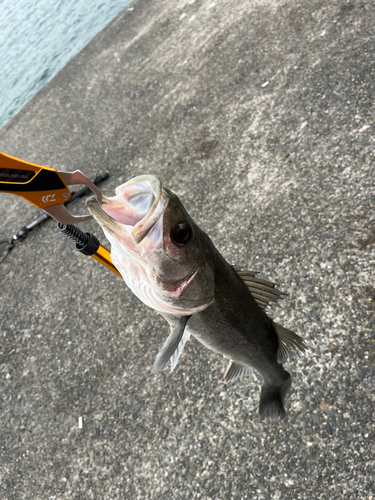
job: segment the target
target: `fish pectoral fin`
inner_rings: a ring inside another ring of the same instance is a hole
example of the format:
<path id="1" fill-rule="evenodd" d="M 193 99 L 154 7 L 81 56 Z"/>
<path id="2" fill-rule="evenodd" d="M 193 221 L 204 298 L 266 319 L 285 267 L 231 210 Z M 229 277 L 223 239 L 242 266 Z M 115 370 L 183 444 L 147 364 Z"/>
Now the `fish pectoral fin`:
<path id="1" fill-rule="evenodd" d="M 293 332 L 289 330 L 274 322 L 272 322 L 274 327 L 277 334 L 279 345 L 277 353 L 277 361 L 281 364 L 305 352 L 307 348 L 306 344 L 303 339 Z"/>
<path id="2" fill-rule="evenodd" d="M 259 278 L 257 276 L 258 273 L 251 271 L 242 269 L 237 267 L 232 267 L 241 278 L 244 282 L 248 288 L 251 294 L 259 306 L 263 309 L 267 307 L 270 302 L 275 302 L 283 298 L 286 294 L 275 288 L 276 284 Z"/>
<path id="3" fill-rule="evenodd" d="M 222 379 L 222 382 L 226 383 L 226 384 L 244 376 L 248 376 L 252 375 L 253 371 L 251 367 L 247 365 L 243 365 L 235 362 L 231 360 L 224 375 Z"/>
<path id="4" fill-rule="evenodd" d="M 163 369 L 166 364 L 169 360 L 179 348 L 180 344 L 183 339 L 185 327 L 188 320 L 191 316 L 182 316 L 179 320 L 177 324 L 173 329 L 157 355 L 152 369 L 152 374 L 158 373 L 159 371 Z M 184 345 L 187 339 L 186 339 L 176 359 L 175 366 L 182 351 Z M 172 363 L 173 366 L 173 360 Z"/>

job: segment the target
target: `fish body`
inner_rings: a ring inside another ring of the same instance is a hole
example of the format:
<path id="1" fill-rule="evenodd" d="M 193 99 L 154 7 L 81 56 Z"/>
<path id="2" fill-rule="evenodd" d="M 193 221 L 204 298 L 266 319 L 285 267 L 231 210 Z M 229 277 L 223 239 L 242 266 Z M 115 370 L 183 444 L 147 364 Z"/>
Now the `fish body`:
<path id="1" fill-rule="evenodd" d="M 262 377 L 262 384 L 259 409 L 260 417 L 285 418 L 284 399 L 291 385 L 291 375 L 281 366 L 287 359 L 305 350 L 305 344 L 299 336 L 274 323 L 264 310 L 270 301 L 278 300 L 282 295 L 271 282 L 257 278 L 256 273 L 235 268 L 228 263 L 215 247 L 208 235 L 197 226 L 186 211 L 177 196 L 163 187 L 158 179 L 152 176 L 139 176 L 116 188 L 116 197 L 104 198 L 101 206 L 92 199 L 87 204 L 93 216 L 102 227 L 111 244 L 111 258 L 133 292 L 147 305 L 163 315 L 170 325 L 171 333 L 157 355 L 151 372 L 158 373 L 170 359 L 173 371 L 188 339 L 193 336 L 206 347 L 228 359 L 229 364 L 222 380 L 226 383 L 250 374 L 254 369 Z"/>

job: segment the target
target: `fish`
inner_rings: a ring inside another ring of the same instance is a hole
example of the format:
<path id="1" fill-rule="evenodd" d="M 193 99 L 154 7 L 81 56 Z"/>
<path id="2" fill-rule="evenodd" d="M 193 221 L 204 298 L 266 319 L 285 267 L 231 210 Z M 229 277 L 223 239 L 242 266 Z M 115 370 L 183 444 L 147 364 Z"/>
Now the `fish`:
<path id="1" fill-rule="evenodd" d="M 222 380 L 225 384 L 257 372 L 262 379 L 259 406 L 260 418 L 283 419 L 286 415 L 284 404 L 286 395 L 291 387 L 291 374 L 283 368 L 283 363 L 306 352 L 306 344 L 300 336 L 276 323 L 268 316 L 266 309 L 270 302 L 277 301 L 285 295 L 277 289 L 275 284 L 258 277 L 258 273 L 230 265 L 217 249 L 209 237 L 192 219 L 177 196 L 165 187 L 158 178 L 152 175 L 140 175 L 115 188 L 115 197 L 104 197 L 100 205 L 94 196 L 87 201 L 89 211 L 100 226 L 111 245 L 111 259 L 130 289 L 142 302 L 162 315 L 170 325 L 170 334 L 157 354 L 152 369 L 153 374 L 159 373 L 169 361 L 173 372 L 188 340 L 193 337 L 210 350 L 227 358 L 228 365 Z"/>

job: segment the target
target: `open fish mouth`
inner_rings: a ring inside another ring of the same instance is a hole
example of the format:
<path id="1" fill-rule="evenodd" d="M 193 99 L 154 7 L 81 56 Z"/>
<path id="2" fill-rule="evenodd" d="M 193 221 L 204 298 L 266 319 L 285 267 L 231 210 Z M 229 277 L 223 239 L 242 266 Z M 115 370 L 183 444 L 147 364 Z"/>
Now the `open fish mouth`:
<path id="1" fill-rule="evenodd" d="M 97 201 L 96 197 L 92 197 L 87 200 L 86 204 L 94 219 L 105 229 L 112 233 L 119 234 L 126 236 L 132 235 L 135 243 L 138 244 L 145 238 L 163 214 L 168 204 L 168 197 L 159 179 L 151 175 L 143 175 L 134 178 L 119 186 L 115 190 L 116 196 L 112 197 L 103 197 L 101 206 Z"/>

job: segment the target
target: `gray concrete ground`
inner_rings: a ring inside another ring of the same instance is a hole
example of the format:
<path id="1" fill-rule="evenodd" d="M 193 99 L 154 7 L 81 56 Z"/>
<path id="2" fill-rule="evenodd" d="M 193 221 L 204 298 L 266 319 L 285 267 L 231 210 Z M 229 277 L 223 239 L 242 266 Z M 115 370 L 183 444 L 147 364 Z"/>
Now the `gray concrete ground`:
<path id="1" fill-rule="evenodd" d="M 0 151 L 63 170 L 81 169 L 90 177 L 106 169 L 111 175 L 102 192 L 111 196 L 115 186 L 139 173 L 153 173 L 180 196 L 189 211 L 229 261 L 260 272 L 262 277 L 277 281 L 290 297 L 270 310 L 274 318 L 303 336 L 310 347 L 305 357 L 286 365 L 293 375 L 293 390 L 288 397 L 288 417 L 280 423 L 263 422 L 258 418 L 259 378 L 246 379 L 224 386 L 219 382 L 226 362 L 194 341 L 189 343 L 175 372 L 150 376 L 153 359 L 169 331 L 165 321 L 138 301 L 119 278 L 94 261 L 79 254 L 51 220 L 33 232 L 1 263 L 1 343 L 0 486 L 2 499 L 318 499 L 375 499 L 374 422 L 374 191 L 375 7 L 373 1 L 271 0 L 135 0 L 0 131 Z M 0 195 L 1 239 L 5 239 L 41 213 L 19 197 Z M 94 221 L 80 225 L 105 239 Z M 75 203 L 75 214 L 85 209 L 82 201 Z"/>

